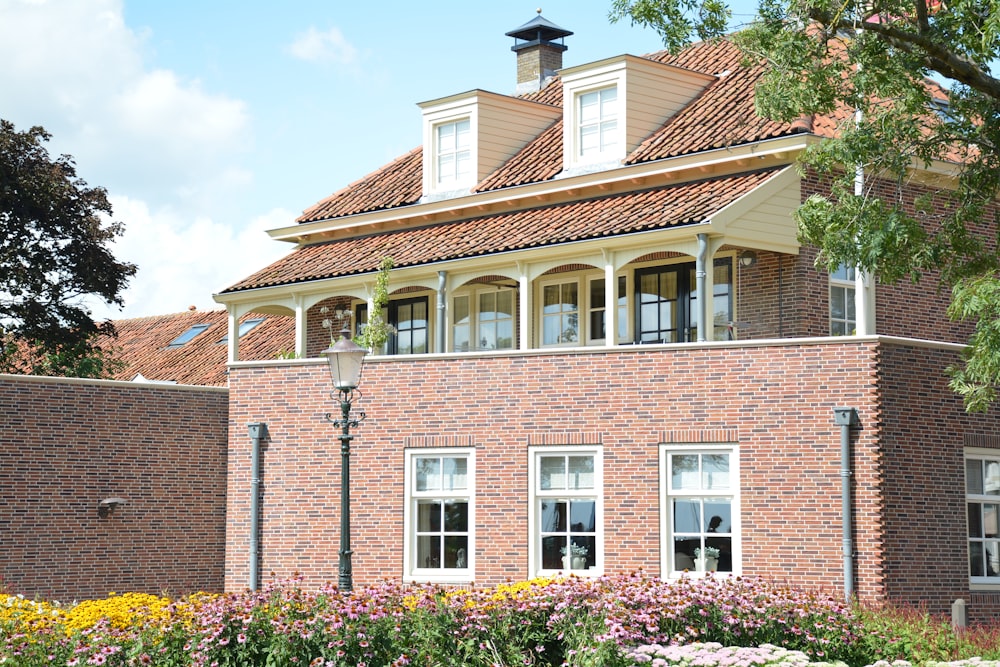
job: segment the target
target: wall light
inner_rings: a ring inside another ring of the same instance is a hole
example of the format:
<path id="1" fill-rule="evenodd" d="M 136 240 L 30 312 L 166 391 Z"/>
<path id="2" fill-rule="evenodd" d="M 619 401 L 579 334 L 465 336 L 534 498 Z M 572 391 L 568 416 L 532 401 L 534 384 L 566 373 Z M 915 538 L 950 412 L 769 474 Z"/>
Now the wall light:
<path id="1" fill-rule="evenodd" d="M 118 507 L 126 505 L 127 501 L 123 498 L 119 497 L 109 497 L 100 501 L 98 505 L 98 513 L 101 518 L 105 518 L 111 514 L 113 514 Z"/>
<path id="2" fill-rule="evenodd" d="M 752 267 L 756 263 L 757 259 L 756 253 L 752 250 L 745 250 L 739 254 L 739 262 L 742 267 L 747 268 Z"/>

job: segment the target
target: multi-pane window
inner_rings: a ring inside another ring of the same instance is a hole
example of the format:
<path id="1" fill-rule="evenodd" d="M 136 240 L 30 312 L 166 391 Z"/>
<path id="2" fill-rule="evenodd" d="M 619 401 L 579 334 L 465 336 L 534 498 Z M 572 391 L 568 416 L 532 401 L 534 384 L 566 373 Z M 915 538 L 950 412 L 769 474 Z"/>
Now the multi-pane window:
<path id="1" fill-rule="evenodd" d="M 966 487 L 968 522 L 968 541 L 970 576 L 973 583 L 1000 584 L 1000 452 L 966 452 Z"/>
<path id="2" fill-rule="evenodd" d="M 530 519 L 532 546 L 531 557 L 533 574 L 558 571 L 572 571 L 579 574 L 599 574 L 603 564 L 603 534 L 602 461 L 600 447 L 591 446 L 576 448 L 536 448 L 532 450 L 529 471 L 531 490 L 532 515 Z"/>
<path id="3" fill-rule="evenodd" d="M 425 297 L 389 301 L 389 323 L 394 329 L 389 341 L 389 354 L 419 354 L 428 352 L 428 301 Z"/>
<path id="4" fill-rule="evenodd" d="M 578 148 L 580 158 L 593 158 L 610 152 L 617 142 L 617 88 L 614 86 L 578 95 Z"/>
<path id="5" fill-rule="evenodd" d="M 693 262 L 640 269 L 636 271 L 636 341 L 642 343 L 666 343 L 694 341 L 698 339 L 698 311 L 696 266 Z M 713 328 L 711 340 L 729 339 L 729 324 L 732 319 L 732 259 L 725 257 L 716 259 L 713 264 Z"/>
<path id="6" fill-rule="evenodd" d="M 853 335 L 856 331 L 855 296 L 855 268 L 842 265 L 830 273 L 830 335 Z"/>
<path id="7" fill-rule="evenodd" d="M 565 345 L 580 342 L 580 314 L 579 283 L 575 280 L 571 282 L 546 284 L 542 288 L 542 345 Z"/>
<path id="8" fill-rule="evenodd" d="M 471 142 L 470 123 L 469 118 L 457 121 L 439 124 L 435 127 L 437 170 L 437 184 L 442 185 L 460 185 L 468 180 L 471 173 Z"/>
<path id="9" fill-rule="evenodd" d="M 664 495 L 664 570 L 675 573 L 687 570 L 694 572 L 714 571 L 730 573 L 739 571 L 738 548 L 739 498 L 738 457 L 735 448 L 729 446 L 705 445 L 695 447 L 663 446 L 662 483 Z"/>
<path id="10" fill-rule="evenodd" d="M 592 342 L 604 341 L 606 337 L 606 322 L 605 279 L 602 277 L 589 280 L 589 299 L 588 310 L 589 314 L 588 327 L 588 340 Z M 617 292 L 616 298 L 618 313 L 618 341 L 626 340 L 628 335 L 628 314 L 627 281 L 625 276 L 618 276 L 616 280 Z"/>
<path id="11" fill-rule="evenodd" d="M 506 288 L 499 288 L 453 297 L 452 349 L 456 351 L 509 349 L 514 348 L 516 291 Z"/>
<path id="12" fill-rule="evenodd" d="M 473 571 L 474 451 L 470 449 L 435 449 L 431 450 L 406 450 L 407 479 L 405 484 L 407 501 L 405 522 L 407 526 L 406 558 L 406 577 L 412 580 L 471 580 Z"/>

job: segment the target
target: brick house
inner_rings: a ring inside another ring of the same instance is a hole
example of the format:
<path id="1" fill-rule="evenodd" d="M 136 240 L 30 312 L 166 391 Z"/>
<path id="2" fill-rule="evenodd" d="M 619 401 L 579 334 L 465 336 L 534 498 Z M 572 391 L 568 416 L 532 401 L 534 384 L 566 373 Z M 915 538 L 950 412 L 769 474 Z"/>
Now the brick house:
<path id="1" fill-rule="evenodd" d="M 617 56 L 563 68 L 566 31 L 540 16 L 512 32 L 519 80 L 515 97 L 475 90 L 419 104 L 422 145 L 305 210 L 295 224 L 270 233 L 297 246 L 289 255 L 216 295 L 229 311 L 231 333 L 248 313 L 294 317 L 296 360 L 245 361 L 236 336 L 229 336 L 229 454 L 225 587 L 245 587 L 251 565 L 279 579 L 298 573 L 313 585 L 336 579 L 340 519 L 338 433 L 322 416 L 336 408 L 321 351 L 331 343 L 324 319 L 360 330 L 371 312 L 375 274 L 383 257 L 394 259 L 386 318 L 396 328 L 387 345 L 367 358 L 356 408 L 368 413 L 352 443 L 352 539 L 355 582 L 394 580 L 484 584 L 571 572 L 581 576 L 640 569 L 659 576 L 752 575 L 853 592 L 863 599 L 923 603 L 942 613 L 955 598 L 968 600 L 973 620 L 1000 612 L 999 440 L 995 415 L 968 415 L 947 387 L 944 368 L 956 362 L 969 330 L 946 319 L 947 296 L 928 283 L 887 287 L 845 269 L 828 275 L 814 268 L 815 249 L 799 246 L 792 211 L 825 184 L 793 167 L 796 155 L 847 117 L 805 118 L 788 125 L 756 117 L 752 90 L 761 70 L 745 66 L 729 41 L 695 45 L 677 55 Z M 246 424 L 265 423 L 257 553 L 251 555 L 251 440 Z M 910 200 L 947 182 L 945 167 L 915 172 L 905 194 Z M 719 552 L 714 562 L 699 558 L 709 546 Z"/>

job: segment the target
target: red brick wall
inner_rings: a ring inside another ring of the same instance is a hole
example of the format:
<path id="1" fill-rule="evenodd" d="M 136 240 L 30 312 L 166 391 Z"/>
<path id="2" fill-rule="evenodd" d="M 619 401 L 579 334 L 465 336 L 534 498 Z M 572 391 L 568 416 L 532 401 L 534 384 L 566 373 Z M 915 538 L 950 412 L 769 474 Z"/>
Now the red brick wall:
<path id="1" fill-rule="evenodd" d="M 225 493 L 228 392 L 218 388 L 188 388 L 0 375 L 0 414 L 4 414 L 0 437 L 0 581 L 9 592 L 62 601 L 106 596 L 109 592 L 132 591 L 175 594 L 222 590 L 225 519 Z M 98 515 L 98 502 L 107 497 L 122 497 L 129 503 L 104 519 Z"/>
<path id="2" fill-rule="evenodd" d="M 825 345 L 635 348 L 585 354 L 559 353 L 437 359 L 418 357 L 370 360 L 362 383 L 368 420 L 355 430 L 352 461 L 354 570 L 357 583 L 402 577 L 403 451 L 407 444 L 449 444 L 439 439 L 473 443 L 477 449 L 476 582 L 487 585 L 527 577 L 527 449 L 532 443 L 604 443 L 606 562 L 608 571 L 645 570 L 659 575 L 658 445 L 663 442 L 732 440 L 741 446 L 744 572 L 841 590 L 839 427 L 834 424 L 834 406 L 856 406 L 867 425 L 877 418 L 873 377 L 877 343 L 846 340 Z M 283 365 L 241 365 L 231 370 L 231 420 L 226 585 L 231 590 L 247 585 L 250 466 L 247 422 L 267 422 L 270 436 L 264 456 L 263 489 L 262 574 L 283 579 L 300 572 L 311 585 L 336 580 L 339 531 L 339 446 L 336 429 L 322 418 L 331 409 L 326 368 L 316 363 L 300 362 Z M 868 428 L 858 435 L 859 483 L 857 534 L 871 540 L 880 535 L 883 512 L 877 478 L 876 429 Z M 868 599 L 884 596 L 880 560 L 869 555 L 859 566 L 859 593 Z"/>
<path id="3" fill-rule="evenodd" d="M 882 411 L 887 540 L 886 573 L 889 594 L 896 599 L 925 604 L 936 610 L 945 610 L 955 598 L 967 600 L 971 620 L 994 621 L 1000 612 L 1000 591 L 969 593 L 963 446 L 1000 447 L 996 415 L 969 415 L 964 411 L 961 399 L 949 390 L 943 369 L 960 361 L 958 351 L 885 344 L 880 355 L 880 390 L 884 398 Z"/>

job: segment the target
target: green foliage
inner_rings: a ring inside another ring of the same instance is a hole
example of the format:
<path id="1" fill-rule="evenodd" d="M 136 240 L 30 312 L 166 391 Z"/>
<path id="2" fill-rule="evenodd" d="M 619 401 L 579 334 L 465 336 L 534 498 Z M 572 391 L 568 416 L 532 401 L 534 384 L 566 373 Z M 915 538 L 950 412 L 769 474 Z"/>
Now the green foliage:
<path id="1" fill-rule="evenodd" d="M 51 158 L 43 143 L 51 137 L 41 126 L 19 133 L 9 121 L 0 120 L 0 303 L 0 370 L 60 375 L 106 376 L 110 360 L 98 347 L 99 336 L 114 335 L 113 326 L 96 324 L 82 300 L 89 296 L 121 305 L 121 294 L 137 267 L 116 260 L 107 246 L 123 231 L 122 224 L 106 220 L 112 212 L 104 189 L 90 188 L 78 177 L 71 157 Z"/>
<path id="2" fill-rule="evenodd" d="M 368 314 L 368 321 L 354 341 L 360 346 L 366 348 L 373 352 L 381 350 L 387 341 L 390 334 L 394 331 L 392 326 L 385 320 L 385 310 L 389 302 L 389 276 L 394 264 L 392 257 L 384 257 L 380 263 L 374 286 L 371 308 Z"/>
<path id="3" fill-rule="evenodd" d="M 985 410 L 996 398 L 995 388 L 1000 382 L 1000 345 L 988 283 L 1000 278 L 995 200 L 1000 194 L 1000 80 L 991 75 L 990 66 L 1000 58 L 1000 0 L 759 0 L 757 20 L 733 37 L 750 62 L 766 65 L 755 95 L 759 114 L 786 122 L 816 114 L 832 114 L 840 120 L 834 136 L 811 146 L 800 158 L 801 169 L 823 175 L 831 186 L 828 196 L 812 196 L 796 214 L 801 241 L 819 248 L 818 263 L 825 268 L 854 265 L 886 284 L 906 279 L 938 281 L 964 302 L 953 307 L 952 315 L 978 323 L 963 369 L 953 370 L 952 383 L 970 410 Z M 624 17 L 658 30 L 669 48 L 676 50 L 694 36 L 719 35 L 718 20 L 728 9 L 686 0 L 612 0 L 612 20 Z M 908 192 L 914 169 L 947 165 L 958 173 L 952 185 L 935 187 L 916 202 Z M 860 190 L 855 191 L 856 170 L 865 175 Z M 946 88 L 927 77 L 948 82 Z M 703 19 L 700 6 L 709 8 Z"/>

